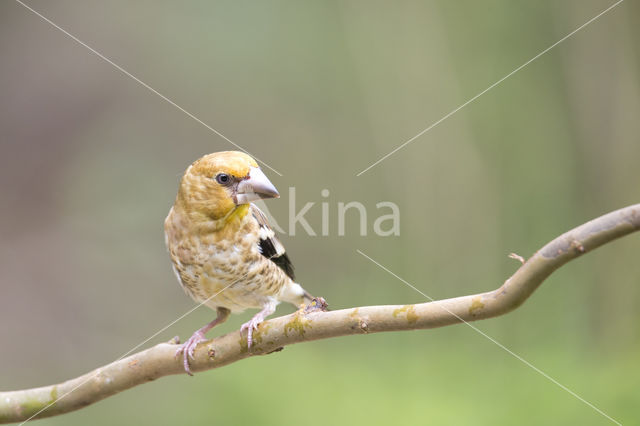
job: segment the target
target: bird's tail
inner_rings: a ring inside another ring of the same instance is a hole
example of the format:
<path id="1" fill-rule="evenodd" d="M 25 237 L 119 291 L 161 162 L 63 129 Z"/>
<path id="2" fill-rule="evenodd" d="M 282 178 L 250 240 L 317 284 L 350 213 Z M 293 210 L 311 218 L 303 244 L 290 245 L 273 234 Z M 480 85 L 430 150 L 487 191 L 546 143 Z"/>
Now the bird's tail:
<path id="1" fill-rule="evenodd" d="M 310 293 L 303 289 L 303 296 L 302 294 L 304 304 L 307 305 L 312 302 L 314 298 Z"/>
<path id="2" fill-rule="evenodd" d="M 286 301 L 299 307 L 303 305 L 306 306 L 310 305 L 316 298 L 313 296 L 303 288 L 298 283 L 290 282 L 283 290 L 281 294 L 281 300 Z"/>

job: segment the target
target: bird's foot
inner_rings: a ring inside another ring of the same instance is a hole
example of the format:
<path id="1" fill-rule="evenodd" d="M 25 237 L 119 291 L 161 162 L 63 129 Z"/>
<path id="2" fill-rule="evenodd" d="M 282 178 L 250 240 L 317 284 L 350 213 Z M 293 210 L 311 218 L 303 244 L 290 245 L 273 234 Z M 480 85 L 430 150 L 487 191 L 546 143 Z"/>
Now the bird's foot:
<path id="1" fill-rule="evenodd" d="M 253 331 L 257 331 L 260 323 L 264 321 L 264 316 L 257 314 L 247 322 L 242 325 L 240 331 L 241 333 L 247 330 L 247 342 L 248 348 L 251 348 L 253 341 L 252 339 Z"/>
<path id="2" fill-rule="evenodd" d="M 241 335 L 244 330 L 247 330 L 247 339 L 248 349 L 250 349 L 252 345 L 253 341 L 253 332 L 258 330 L 259 324 L 263 322 L 265 318 L 272 314 L 275 310 L 277 303 L 276 299 L 271 299 L 264 305 L 262 310 L 256 314 L 247 322 L 242 325 L 240 331 Z"/>
<path id="3" fill-rule="evenodd" d="M 202 342 L 207 340 L 201 330 L 197 330 L 176 352 L 175 357 L 182 355 L 184 368 L 187 374 L 193 376 L 189 366 L 189 358 L 194 359 L 194 351 L 198 344 Z"/>

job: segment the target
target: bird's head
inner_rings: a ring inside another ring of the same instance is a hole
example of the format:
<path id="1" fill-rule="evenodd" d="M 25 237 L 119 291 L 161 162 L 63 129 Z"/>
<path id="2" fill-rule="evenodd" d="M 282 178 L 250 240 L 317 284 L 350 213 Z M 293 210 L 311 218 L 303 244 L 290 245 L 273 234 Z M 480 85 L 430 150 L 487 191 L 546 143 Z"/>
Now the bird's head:
<path id="1" fill-rule="evenodd" d="M 206 155 L 195 161 L 186 171 L 181 180 L 176 203 L 183 207 L 193 220 L 208 220 L 218 221 L 228 218 L 236 211 L 238 207 L 247 206 L 251 201 L 266 198 L 278 198 L 279 194 L 252 157 L 242 152 L 232 151 L 226 151 Z"/>

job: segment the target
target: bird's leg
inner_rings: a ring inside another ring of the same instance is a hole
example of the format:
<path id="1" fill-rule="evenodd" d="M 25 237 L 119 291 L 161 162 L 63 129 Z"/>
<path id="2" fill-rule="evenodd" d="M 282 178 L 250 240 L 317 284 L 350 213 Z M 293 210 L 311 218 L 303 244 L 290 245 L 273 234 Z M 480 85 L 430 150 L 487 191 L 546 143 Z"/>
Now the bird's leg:
<path id="1" fill-rule="evenodd" d="M 241 334 L 244 330 L 247 330 L 247 340 L 248 348 L 251 348 L 252 344 L 252 337 L 253 331 L 258 329 L 258 325 L 263 322 L 265 318 L 274 313 L 276 309 L 277 302 L 271 300 L 264 305 L 262 310 L 255 315 L 247 322 L 242 325 L 240 330 Z"/>
<path id="2" fill-rule="evenodd" d="M 205 334 L 207 332 L 215 326 L 227 320 L 230 314 L 230 310 L 218 306 L 217 311 L 217 317 L 212 321 L 193 333 L 193 335 L 176 351 L 175 356 L 183 355 L 183 363 L 185 371 L 190 375 L 193 375 L 189 367 L 189 357 L 194 360 L 194 351 L 197 345 L 201 342 L 206 341 Z"/>

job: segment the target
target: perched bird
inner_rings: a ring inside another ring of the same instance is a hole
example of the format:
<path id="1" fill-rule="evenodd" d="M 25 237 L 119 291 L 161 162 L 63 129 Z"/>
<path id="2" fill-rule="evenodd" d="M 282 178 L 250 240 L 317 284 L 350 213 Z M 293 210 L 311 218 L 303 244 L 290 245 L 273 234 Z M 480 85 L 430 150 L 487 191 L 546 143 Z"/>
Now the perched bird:
<path id="1" fill-rule="evenodd" d="M 164 223 L 166 242 L 176 275 L 185 292 L 197 302 L 217 310 L 217 317 L 192 335 L 176 352 L 176 356 L 182 354 L 185 371 L 190 374 L 189 362 L 198 343 L 206 340 L 204 336 L 207 331 L 226 320 L 231 312 L 238 313 L 248 308 L 257 308 L 261 310 L 241 327 L 241 332 L 247 331 L 248 347 L 252 346 L 252 334 L 266 317 L 272 314 L 280 302 L 284 301 L 300 306 L 311 301 L 313 297 L 294 281 L 293 266 L 282 245 L 276 237 L 265 216 L 251 201 L 268 198 L 278 198 L 279 194 L 252 157 L 242 152 L 228 151 L 206 155 L 189 166 L 181 179 L 176 199 Z"/>

